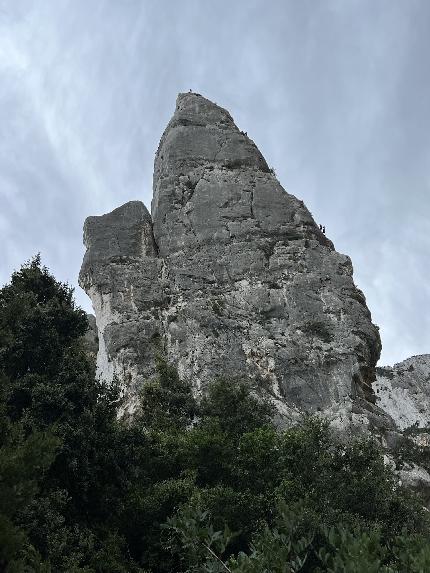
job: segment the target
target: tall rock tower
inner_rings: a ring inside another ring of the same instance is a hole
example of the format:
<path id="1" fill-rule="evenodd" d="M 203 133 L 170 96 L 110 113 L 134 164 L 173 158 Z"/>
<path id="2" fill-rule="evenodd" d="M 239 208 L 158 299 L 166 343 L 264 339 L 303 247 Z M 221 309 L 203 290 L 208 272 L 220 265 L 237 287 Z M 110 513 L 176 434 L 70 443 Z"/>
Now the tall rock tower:
<path id="1" fill-rule="evenodd" d="M 246 380 L 274 398 L 281 415 L 292 418 L 303 412 L 324 412 L 342 426 L 354 423 L 368 424 L 372 416 L 374 397 L 371 386 L 380 352 L 379 330 L 374 326 L 363 293 L 353 284 L 351 259 L 337 252 L 301 201 L 284 190 L 253 142 L 237 128 L 229 112 L 197 94 L 179 94 L 175 112 L 162 137 L 155 160 L 152 218 L 141 202 L 131 202 L 102 217 L 89 217 L 85 223 L 84 239 L 87 250 L 80 274 L 80 283 L 92 299 L 99 332 L 98 366 L 100 375 L 108 381 L 116 374 L 124 384 L 129 411 L 133 410 L 139 385 L 154 374 L 154 356 L 160 353 L 177 366 L 180 376 L 191 380 L 198 392 L 220 376 Z"/>

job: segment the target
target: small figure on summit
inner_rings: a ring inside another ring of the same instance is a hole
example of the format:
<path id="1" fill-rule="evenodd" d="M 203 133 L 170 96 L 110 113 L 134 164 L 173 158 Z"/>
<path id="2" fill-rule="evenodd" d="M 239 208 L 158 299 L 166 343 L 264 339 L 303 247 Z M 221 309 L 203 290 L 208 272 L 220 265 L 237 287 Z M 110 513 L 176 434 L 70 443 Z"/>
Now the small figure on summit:
<path id="1" fill-rule="evenodd" d="M 326 230 L 324 225 L 322 231 L 325 235 Z"/>

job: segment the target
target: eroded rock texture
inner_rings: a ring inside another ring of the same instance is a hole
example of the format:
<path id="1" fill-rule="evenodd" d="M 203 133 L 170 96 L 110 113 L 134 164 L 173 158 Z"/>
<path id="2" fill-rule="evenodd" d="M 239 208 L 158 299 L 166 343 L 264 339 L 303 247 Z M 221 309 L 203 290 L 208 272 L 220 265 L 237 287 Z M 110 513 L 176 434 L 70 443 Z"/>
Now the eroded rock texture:
<path id="1" fill-rule="evenodd" d="M 423 459 L 427 459 L 430 446 L 430 354 L 411 357 L 391 367 L 381 367 L 376 369 L 377 380 L 374 386 L 378 407 L 384 411 L 393 421 L 395 428 L 395 432 L 385 432 L 386 444 L 397 458 L 397 449 L 402 441 L 402 436 L 407 437 L 408 443 L 404 444 L 409 454 L 416 450 L 412 458 L 416 461 L 405 462 L 402 458 L 398 475 L 403 484 L 419 493 L 428 509 L 430 509 L 430 475 L 425 467 L 419 465 Z"/>
<path id="2" fill-rule="evenodd" d="M 377 368 L 377 380 L 374 386 L 378 406 L 386 412 L 394 421 L 397 427 L 401 430 L 415 425 L 419 428 L 430 427 L 430 354 L 414 356 L 391 367 Z"/>
<path id="3" fill-rule="evenodd" d="M 321 231 L 302 202 L 283 189 L 252 140 L 237 128 L 228 112 L 197 94 L 179 94 L 176 110 L 161 139 L 155 162 L 152 219 L 142 202 L 131 202 L 106 215 L 86 219 L 84 237 L 87 249 L 79 281 L 93 301 L 100 338 L 98 370 L 107 381 L 116 373 L 125 382 L 130 410 L 133 406 L 138 386 L 154 373 L 154 356 L 159 351 L 177 366 L 182 377 L 190 378 L 198 391 L 217 377 L 224 376 L 248 379 L 275 398 L 281 413 L 292 418 L 299 413 L 321 411 L 333 416 L 337 424 L 364 423 L 380 415 L 371 386 L 380 349 L 380 339 L 361 291 L 353 284 L 351 259 L 339 253 Z"/>

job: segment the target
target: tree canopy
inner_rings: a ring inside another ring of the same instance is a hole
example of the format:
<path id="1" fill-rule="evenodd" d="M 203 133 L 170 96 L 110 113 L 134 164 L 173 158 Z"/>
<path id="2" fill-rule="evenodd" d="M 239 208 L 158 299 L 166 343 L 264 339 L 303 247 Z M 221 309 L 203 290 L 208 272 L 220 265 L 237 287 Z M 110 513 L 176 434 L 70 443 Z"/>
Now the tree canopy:
<path id="1" fill-rule="evenodd" d="M 271 572 L 417 572 L 430 570 L 429 521 L 419 498 L 401 487 L 393 471 L 385 465 L 380 447 L 369 438 L 345 442 L 335 437 L 326 421 L 309 417 L 293 428 L 281 430 L 272 423 L 273 408 L 248 381 L 216 380 L 197 398 L 189 383 L 180 379 L 174 367 L 160 355 L 157 376 L 142 386 L 140 409 L 131 422 L 116 417 L 121 401 L 121 379 L 108 386 L 97 381 L 93 361 L 86 353 L 82 338 L 88 326 L 85 313 L 74 304 L 72 288 L 57 281 L 36 257 L 11 276 L 11 282 L 0 290 L 0 571 L 143 573 L 181 573 L 194 571 Z"/>

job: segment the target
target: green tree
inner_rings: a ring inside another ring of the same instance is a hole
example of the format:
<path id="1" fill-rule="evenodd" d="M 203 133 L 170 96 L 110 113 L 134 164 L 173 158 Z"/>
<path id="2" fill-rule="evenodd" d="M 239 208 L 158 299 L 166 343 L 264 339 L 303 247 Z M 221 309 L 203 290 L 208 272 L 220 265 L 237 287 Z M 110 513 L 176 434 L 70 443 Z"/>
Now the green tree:
<path id="1" fill-rule="evenodd" d="M 223 530 L 216 530 L 211 522 L 209 513 L 197 507 L 186 506 L 173 518 L 169 518 L 167 526 L 180 538 L 186 557 L 187 573 L 206 571 L 208 573 L 360 573 L 424 573 L 430 567 L 430 542 L 423 536 L 405 534 L 395 537 L 389 544 L 384 538 L 378 526 L 365 528 L 340 522 L 330 527 L 323 525 L 317 514 L 313 513 L 302 503 L 288 505 L 284 502 L 279 504 L 276 518 L 272 526 L 266 525 L 256 533 L 247 553 L 242 552 L 226 558 L 226 550 L 235 536 L 226 526 Z"/>
<path id="2" fill-rule="evenodd" d="M 190 464 L 196 469 L 198 489 L 179 513 L 179 522 L 170 521 L 173 531 L 183 539 L 190 571 L 217 571 L 223 564 L 237 563 L 238 571 L 319 571 L 322 564 L 319 551 L 326 551 L 330 558 L 324 571 L 341 571 L 343 561 L 348 564 L 344 571 L 372 571 L 378 562 L 382 568 L 382 556 L 393 555 L 395 539 L 400 535 L 408 537 L 420 533 L 428 535 L 429 523 L 419 499 L 400 487 L 391 469 L 385 466 L 381 449 L 372 440 L 359 438 L 349 442 L 339 439 L 330 430 L 328 423 L 322 420 L 310 418 L 293 428 L 281 431 L 269 426 L 262 426 L 242 435 L 224 433 L 211 422 L 210 428 L 203 418 L 188 435 L 199 456 Z M 299 537 L 286 537 L 286 528 L 291 526 L 291 516 L 297 506 L 301 510 L 294 530 Z M 362 568 L 352 567 L 357 553 L 363 552 Z M 420 549 L 425 562 L 428 546 L 420 537 Z M 215 557 L 206 549 L 210 539 L 214 541 Z M 310 536 L 312 543 L 303 554 L 303 544 Z M 223 538 L 226 527 L 237 533 Z M 338 539 L 331 550 L 330 539 Z M 289 563 L 288 568 L 283 569 L 280 563 Z M 202 524 L 202 514 L 208 523 Z"/>
<path id="3" fill-rule="evenodd" d="M 44 468 L 34 465 L 35 481 L 38 485 L 13 517 L 14 525 L 25 532 L 30 542 L 51 565 L 55 571 L 96 571 L 98 556 L 110 554 L 110 571 L 132 571 L 134 566 L 130 564 L 121 538 L 117 535 L 115 522 L 121 503 L 122 490 L 128 478 L 127 462 L 122 456 L 128 438 L 127 432 L 116 420 L 118 389 L 114 386 L 107 388 L 97 382 L 94 375 L 94 366 L 84 351 L 82 337 L 88 327 L 85 313 L 74 305 L 72 288 L 55 280 L 37 256 L 12 275 L 11 282 L 0 290 L 0 373 L 2 377 L 2 423 L 20 428 L 21 449 L 31 445 L 31 451 L 37 451 L 38 436 L 45 434 L 53 436 L 57 445 L 55 457 Z"/>
<path id="4" fill-rule="evenodd" d="M 175 369 L 160 358 L 157 375 L 143 386 L 140 412 L 130 421 L 117 420 L 118 407 L 121 403 L 119 385 L 104 386 L 95 379 L 94 366 L 82 347 L 82 337 L 87 327 L 85 314 L 74 305 L 72 289 L 54 279 L 37 257 L 13 275 L 10 284 L 0 290 L 0 569 L 90 573 L 214 571 L 327 571 L 380 571 L 385 573 L 416 572 L 429 570 L 429 524 L 419 498 L 400 488 L 392 471 L 384 465 L 381 449 L 371 440 L 340 441 L 323 420 L 309 418 L 291 429 L 281 430 L 272 424 L 273 409 L 247 381 L 213 380 L 198 401 L 189 383 L 180 379 Z"/>
<path id="5" fill-rule="evenodd" d="M 37 571 L 48 571 L 47 564 L 42 563 L 42 558 L 30 541 L 26 531 L 16 523 L 19 513 L 26 509 L 39 491 L 41 480 L 55 457 L 55 452 L 59 445 L 59 440 L 48 433 L 33 432 L 26 437 L 22 423 L 12 423 L 5 414 L 5 404 L 3 399 L 0 403 L 0 571 L 23 571 L 30 567 Z M 3 377 L 0 389 L 4 390 L 7 383 Z"/>
<path id="6" fill-rule="evenodd" d="M 157 359 L 157 377 L 148 381 L 142 387 L 140 398 L 140 411 L 137 418 L 139 423 L 143 424 L 147 429 L 158 430 L 184 430 L 191 424 L 196 413 L 196 403 L 190 384 L 180 379 L 177 370 L 164 359 L 160 355 Z"/>

